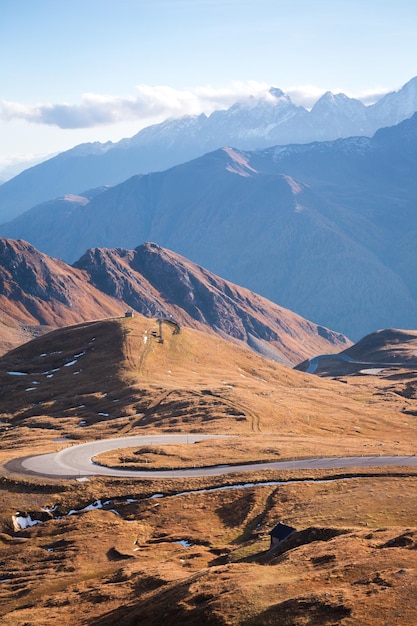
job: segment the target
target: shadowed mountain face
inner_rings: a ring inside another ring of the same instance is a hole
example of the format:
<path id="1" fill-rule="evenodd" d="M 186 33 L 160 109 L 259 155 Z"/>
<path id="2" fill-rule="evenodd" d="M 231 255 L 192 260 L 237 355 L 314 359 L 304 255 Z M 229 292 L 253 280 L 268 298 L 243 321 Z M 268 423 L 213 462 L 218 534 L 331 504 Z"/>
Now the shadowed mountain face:
<path id="1" fill-rule="evenodd" d="M 148 317 L 172 317 L 181 324 L 218 333 L 226 338 L 243 341 L 263 355 L 286 364 L 296 364 L 298 354 L 315 355 L 322 345 L 333 351 L 348 344 L 348 340 L 344 336 L 312 323 L 289 311 L 270 302 L 254 293 L 224 280 L 181 256 L 149 242 L 133 250 L 113 249 L 91 249 L 73 266 L 87 271 L 94 286 L 111 296 L 121 299 L 133 308 Z"/>
<path id="2" fill-rule="evenodd" d="M 257 352 L 291 366 L 310 355 L 326 351 L 337 351 L 350 344 L 344 336 L 314 324 L 272 303 L 249 291 L 227 282 L 181 257 L 154 244 L 145 244 L 134 250 L 93 249 L 88 251 L 73 267 L 39 252 L 26 242 L 2 239 L 0 243 L 0 312 L 1 318 L 0 335 L 3 351 L 52 328 L 123 314 L 128 306 L 148 317 L 160 317 L 173 318 L 183 325 L 219 334 L 228 339 L 246 343 Z"/>
<path id="3" fill-rule="evenodd" d="M 414 328 L 417 320 L 417 258 L 415 251 L 417 224 L 415 178 L 417 171 L 417 119 L 416 115 L 398 126 L 381 130 L 372 139 L 354 138 L 334 142 L 287 146 L 249 153 L 226 148 L 163 172 L 134 177 L 82 203 L 79 198 L 66 208 L 49 203 L 33 209 L 0 229 L 7 236 L 25 238 L 47 253 L 73 262 L 90 247 L 122 247 L 131 249 L 144 241 L 156 241 L 216 273 L 312 320 L 357 339 L 381 327 Z"/>

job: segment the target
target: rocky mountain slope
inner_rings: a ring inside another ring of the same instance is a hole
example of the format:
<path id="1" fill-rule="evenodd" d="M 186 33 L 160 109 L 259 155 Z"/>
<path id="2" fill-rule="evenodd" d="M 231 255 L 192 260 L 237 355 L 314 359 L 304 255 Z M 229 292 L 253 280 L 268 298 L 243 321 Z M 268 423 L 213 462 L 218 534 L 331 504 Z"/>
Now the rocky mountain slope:
<path id="1" fill-rule="evenodd" d="M 61 260 L 49 257 L 23 241 L 0 239 L 0 350 L 3 352 L 35 336 L 46 332 L 58 326 L 64 326 L 94 319 L 122 314 L 126 307 L 123 303 L 101 292 L 89 283 L 86 273 L 71 267 Z"/>
<path id="2" fill-rule="evenodd" d="M 253 97 L 238 103 L 223 111 L 216 111 L 209 116 L 203 115 L 171 120 L 143 129 L 133 137 L 114 144 L 110 142 L 79 145 L 23 172 L 0 186 L 0 223 L 6 222 L 36 204 L 69 194 L 81 195 L 84 190 L 103 185 L 114 185 L 136 174 L 163 170 L 226 145 L 245 150 L 252 150 L 280 144 L 326 141 L 349 136 L 372 136 L 378 128 L 394 125 L 412 116 L 417 110 L 417 78 L 413 78 L 397 92 L 388 94 L 369 107 L 359 101 L 341 94 L 325 93 L 309 111 L 296 105 L 280 89 L 271 88 L 267 98 L 257 99 Z"/>
<path id="3" fill-rule="evenodd" d="M 318 353 L 322 347 L 330 351 L 336 351 L 350 343 L 343 335 L 312 323 L 250 291 L 228 282 L 181 256 L 150 242 L 133 250 L 115 249 L 90 249 L 73 267 L 85 270 L 94 286 L 110 296 L 118 298 L 137 311 L 148 317 L 171 318 L 188 327 L 212 331 L 228 339 L 244 342 L 257 352 L 287 365 L 294 365 L 301 353 L 310 355 Z"/>
<path id="4" fill-rule="evenodd" d="M 304 145 L 281 146 L 254 152 L 244 152 L 226 148 L 163 172 L 134 177 L 89 199 L 40 205 L 0 228 L 0 233 L 6 236 L 26 239 L 47 253 L 73 262 L 90 247 L 122 247 L 130 249 L 145 241 L 154 241 L 179 253 L 212 271 L 318 323 L 337 330 L 356 340 L 376 329 L 389 327 L 414 328 L 417 320 L 417 258 L 414 251 L 417 234 L 416 194 L 414 182 L 417 171 L 417 114 L 397 126 L 378 131 L 372 139 L 354 138 Z"/>
<path id="5" fill-rule="evenodd" d="M 184 258 L 154 244 L 145 244 L 134 250 L 90 249 L 73 267 L 39 252 L 26 242 L 3 239 L 0 243 L 0 290 L 1 340 L 2 352 L 34 336 L 54 328 L 95 319 L 121 315 L 130 307 L 148 317 L 173 318 L 181 324 L 219 334 L 228 339 L 248 344 L 256 351 L 288 365 L 293 365 L 308 356 L 322 352 L 338 351 L 350 343 L 344 336 L 314 324 L 262 298 L 256 294 L 225 281 Z"/>

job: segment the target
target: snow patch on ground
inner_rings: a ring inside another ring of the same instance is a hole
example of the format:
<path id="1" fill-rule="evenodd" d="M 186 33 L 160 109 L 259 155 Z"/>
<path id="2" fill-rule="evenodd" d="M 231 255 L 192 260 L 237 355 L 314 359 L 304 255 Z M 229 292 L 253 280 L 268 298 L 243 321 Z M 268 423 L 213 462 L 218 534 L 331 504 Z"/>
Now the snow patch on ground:
<path id="1" fill-rule="evenodd" d="M 12 516 L 12 521 L 15 532 L 19 531 L 38 524 L 40 524 L 43 522 L 40 520 L 33 520 L 30 515 L 23 516 L 18 513 L 14 516 Z"/>
<path id="2" fill-rule="evenodd" d="M 84 512 L 101 509 L 103 508 L 103 504 L 101 500 L 97 500 L 95 501 L 89 505 L 88 505 L 82 509 L 76 510 L 78 509 L 72 509 L 68 512 L 68 516 Z"/>
<path id="3" fill-rule="evenodd" d="M 73 360 L 65 364 L 64 363 L 64 367 L 68 367 L 72 366 L 76 364 L 78 360 L 76 359 Z"/>

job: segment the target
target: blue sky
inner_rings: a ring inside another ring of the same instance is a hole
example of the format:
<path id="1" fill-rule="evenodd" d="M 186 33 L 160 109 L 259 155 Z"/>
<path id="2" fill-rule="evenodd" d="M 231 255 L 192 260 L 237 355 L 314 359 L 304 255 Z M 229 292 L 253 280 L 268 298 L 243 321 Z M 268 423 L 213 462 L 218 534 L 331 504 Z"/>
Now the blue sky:
<path id="1" fill-rule="evenodd" d="M 169 117 L 223 108 L 251 93 L 259 93 L 273 85 L 282 89 L 298 104 L 310 105 L 326 90 L 363 98 L 397 89 L 417 74 L 417 3 L 412 0 L 179 0 L 38 0 L 0 0 L 0 165 L 17 158 L 60 151 L 82 142 L 116 140 L 136 133 L 142 127 Z"/>

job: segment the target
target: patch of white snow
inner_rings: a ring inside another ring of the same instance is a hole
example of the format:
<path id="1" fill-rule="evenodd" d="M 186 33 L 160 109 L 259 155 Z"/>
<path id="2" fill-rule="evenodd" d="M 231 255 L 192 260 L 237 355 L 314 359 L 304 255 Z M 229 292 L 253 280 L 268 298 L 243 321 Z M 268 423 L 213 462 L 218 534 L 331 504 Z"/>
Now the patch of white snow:
<path id="1" fill-rule="evenodd" d="M 75 360 L 69 362 L 65 364 L 64 363 L 64 367 L 69 367 L 75 365 L 77 363 L 77 359 L 73 359 Z"/>
<path id="2" fill-rule="evenodd" d="M 184 547 L 190 548 L 189 547 L 193 546 L 192 545 L 189 541 L 185 540 L 178 540 L 180 541 L 175 541 L 172 543 L 177 544 L 178 544 Z"/>

